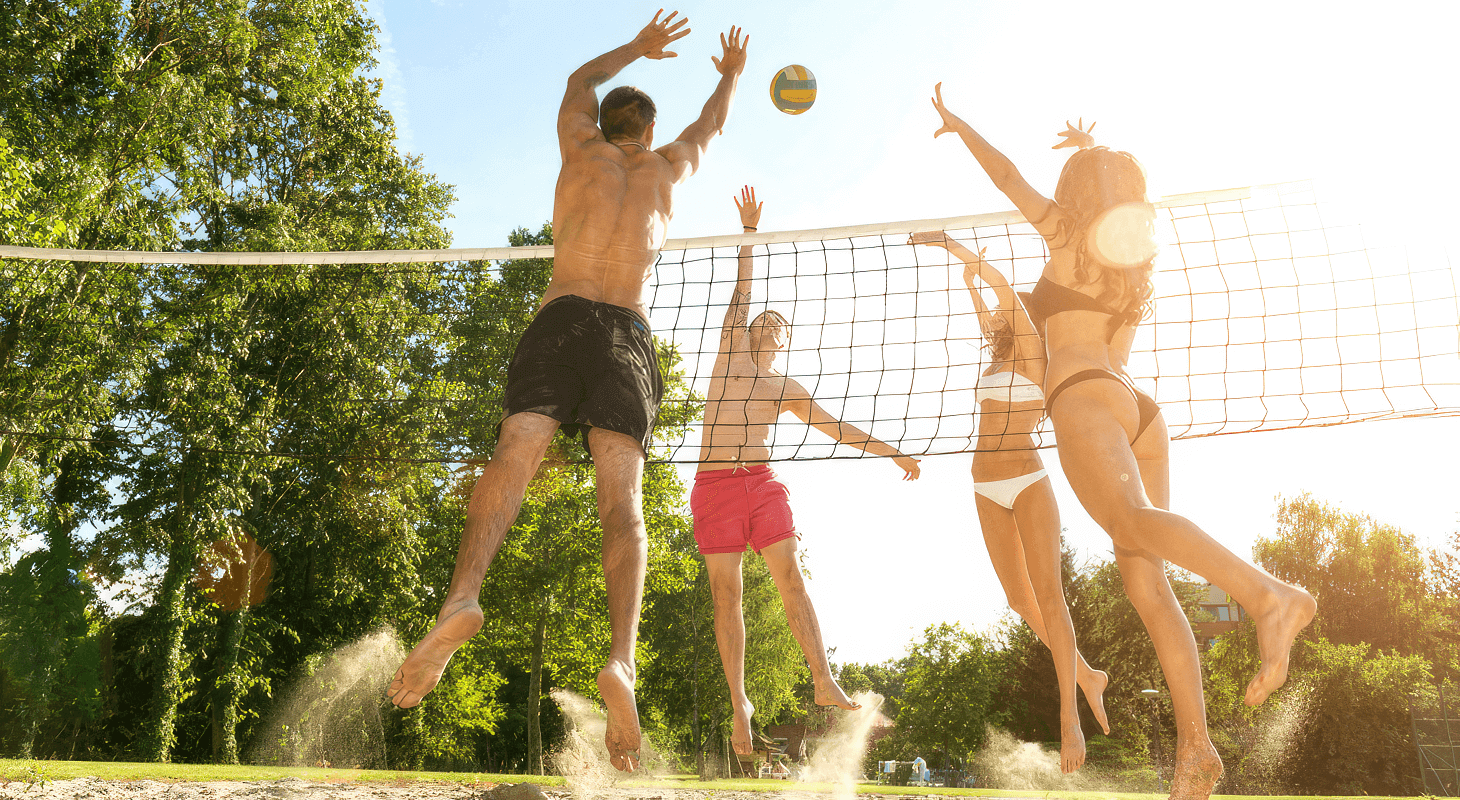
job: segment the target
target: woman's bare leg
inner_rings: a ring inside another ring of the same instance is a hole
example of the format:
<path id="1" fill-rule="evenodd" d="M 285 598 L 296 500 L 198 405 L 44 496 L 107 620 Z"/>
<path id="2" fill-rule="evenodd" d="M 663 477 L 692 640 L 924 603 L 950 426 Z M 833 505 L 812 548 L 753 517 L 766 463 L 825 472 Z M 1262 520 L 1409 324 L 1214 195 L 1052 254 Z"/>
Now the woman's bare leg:
<path id="1" fill-rule="evenodd" d="M 1145 492 L 1136 457 L 1129 442 L 1137 423 L 1137 408 L 1128 390 L 1117 381 L 1091 380 L 1074 385 L 1061 394 L 1052 417 L 1059 444 L 1062 466 L 1073 490 L 1090 516 L 1110 534 L 1116 546 L 1131 551 L 1144 551 L 1200 575 L 1232 595 L 1255 619 L 1263 665 L 1247 687 L 1246 703 L 1256 705 L 1286 681 L 1289 650 L 1296 635 L 1310 622 L 1317 607 L 1306 590 L 1284 583 L 1232 553 L 1186 518 L 1155 506 Z"/>
<path id="2" fill-rule="evenodd" d="M 1138 553 L 1117 549 L 1117 561 L 1121 568 L 1128 596 L 1134 591 L 1151 594 L 1142 604 L 1154 608 L 1157 624 L 1166 624 L 1178 617 L 1181 631 L 1162 637 L 1168 644 L 1165 654 L 1158 645 L 1157 653 L 1172 694 L 1177 730 L 1176 762 L 1171 798 L 1207 798 L 1224 770 L 1207 731 L 1199 661 L 1194 637 L 1164 574 L 1164 565 L 1145 552 Z M 1132 446 L 1144 490 L 1149 500 L 1160 509 L 1170 510 L 1169 436 L 1163 415 L 1158 414 Z"/>
<path id="3" fill-rule="evenodd" d="M 1061 711 L 1062 769 L 1066 774 L 1083 766 L 1085 749 L 1076 700 L 1077 663 L 1080 659 L 1074 630 L 1063 590 L 1059 514 L 1050 480 L 1047 477 L 1027 488 L 1016 498 L 1013 511 L 1024 550 L 1027 571 L 1046 628 L 1047 642 L 1054 659 L 1061 692 Z"/>
<path id="4" fill-rule="evenodd" d="M 747 755 L 752 752 L 751 721 L 754 709 L 747 696 L 744 681 L 745 634 L 742 603 L 742 552 L 704 554 L 714 606 L 714 624 L 717 644 L 730 693 L 733 714 L 731 744 L 736 753 Z"/>
<path id="5" fill-rule="evenodd" d="M 1151 637 L 1171 696 L 1177 728 L 1177 754 L 1171 796 L 1172 800 L 1206 800 L 1222 773 L 1222 764 L 1208 736 L 1199 657 L 1191 627 L 1168 582 L 1163 561 L 1146 551 L 1130 550 L 1117 545 L 1114 551 L 1127 594 Z"/>
<path id="6" fill-rule="evenodd" d="M 1016 498 L 1014 511 L 1007 509 L 979 495 L 974 497 L 987 550 L 1010 607 L 1026 622 L 1042 642 L 1055 653 L 1042 609 L 1044 603 L 1031 580 L 1034 565 L 1029 564 L 1025 540 L 1045 542 L 1053 547 L 1055 567 L 1044 572 L 1055 577 L 1054 586 L 1059 589 L 1058 602 L 1065 621 L 1069 619 L 1059 578 L 1062 565 L 1059 556 L 1059 519 L 1051 484 L 1047 478 L 1030 486 Z M 1076 682 L 1085 695 L 1098 723 L 1108 735 L 1109 725 L 1103 702 L 1103 693 L 1108 683 L 1107 673 L 1090 667 L 1076 647 L 1072 623 L 1069 634 L 1075 660 Z"/>

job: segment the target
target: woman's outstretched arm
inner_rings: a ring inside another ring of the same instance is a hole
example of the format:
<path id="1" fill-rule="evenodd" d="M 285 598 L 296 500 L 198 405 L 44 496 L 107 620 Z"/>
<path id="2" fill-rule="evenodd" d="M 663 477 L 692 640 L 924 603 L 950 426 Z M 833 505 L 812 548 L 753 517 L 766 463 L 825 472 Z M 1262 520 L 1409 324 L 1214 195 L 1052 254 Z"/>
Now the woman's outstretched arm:
<path id="1" fill-rule="evenodd" d="M 942 126 L 934 134 L 935 138 L 945 133 L 957 133 L 999 190 L 1004 193 L 1031 224 L 1046 238 L 1054 234 L 1059 216 L 1058 206 L 1030 186 L 1012 162 L 991 145 L 966 122 L 946 108 L 941 98 L 941 82 L 935 86 L 935 96 L 932 101 L 942 120 Z"/>
<path id="2" fill-rule="evenodd" d="M 1016 335 L 1039 335 L 1006 277 L 995 267 L 983 258 L 983 250 L 976 254 L 956 240 L 948 237 L 942 231 L 913 233 L 908 243 L 943 247 L 952 255 L 964 263 L 964 280 L 976 309 L 980 314 L 997 313 L 1005 314 Z M 995 291 L 1000 308 L 992 312 L 987 306 L 974 279 L 983 281 Z"/>

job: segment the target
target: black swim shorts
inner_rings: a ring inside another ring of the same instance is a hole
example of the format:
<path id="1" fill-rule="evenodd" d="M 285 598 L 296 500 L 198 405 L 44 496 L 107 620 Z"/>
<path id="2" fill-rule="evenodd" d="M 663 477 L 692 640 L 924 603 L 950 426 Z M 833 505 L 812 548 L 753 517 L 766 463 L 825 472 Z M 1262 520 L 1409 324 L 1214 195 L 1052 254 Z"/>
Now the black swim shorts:
<path id="1" fill-rule="evenodd" d="M 554 299 L 541 308 L 516 347 L 508 372 L 505 399 L 506 416 L 527 411 L 557 419 L 567 434 L 581 433 L 586 446 L 589 427 L 597 427 L 622 433 L 640 441 L 647 456 L 650 446 L 650 437 L 664 389 L 651 332 L 642 317 L 627 308 L 567 294 Z"/>

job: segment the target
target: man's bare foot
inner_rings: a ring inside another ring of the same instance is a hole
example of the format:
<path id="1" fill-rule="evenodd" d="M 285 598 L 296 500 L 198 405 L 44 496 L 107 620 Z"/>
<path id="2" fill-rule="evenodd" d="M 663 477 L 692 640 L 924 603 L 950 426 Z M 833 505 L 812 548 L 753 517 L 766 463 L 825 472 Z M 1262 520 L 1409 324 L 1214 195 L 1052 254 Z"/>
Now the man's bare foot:
<path id="1" fill-rule="evenodd" d="M 606 721 L 605 744 L 609 754 L 611 764 L 620 771 L 631 772 L 638 767 L 641 735 L 634 694 L 635 669 L 630 665 L 611 659 L 597 675 L 597 685 L 605 705 Z"/>
<path id="2" fill-rule="evenodd" d="M 437 685 L 450 659 L 459 648 L 481 629 L 484 618 L 476 599 L 472 599 L 447 603 L 440 611 L 436 624 L 412 651 L 397 671 L 387 690 L 387 696 L 396 707 L 410 708 L 419 704 L 424 696 Z"/>
<path id="3" fill-rule="evenodd" d="M 815 703 L 819 706 L 836 706 L 846 710 L 856 710 L 861 708 L 861 704 L 850 699 L 835 680 L 829 677 L 816 686 L 814 694 Z"/>
<path id="4" fill-rule="evenodd" d="M 1191 745 L 1178 745 L 1175 769 L 1171 786 L 1170 800 L 1208 800 L 1216 784 L 1223 774 L 1223 766 L 1215 749 L 1209 741 L 1203 741 L 1199 744 Z"/>
<path id="5" fill-rule="evenodd" d="M 1084 763 L 1086 752 L 1085 740 L 1079 722 L 1077 713 L 1073 722 L 1062 722 L 1061 729 L 1061 769 L 1063 773 L 1069 774 L 1080 768 Z"/>
<path id="6" fill-rule="evenodd" d="M 1107 736 L 1110 732 L 1108 718 L 1103 701 L 1103 694 L 1108 684 L 1108 674 L 1104 671 L 1088 668 L 1077 678 L 1077 682 L 1086 698 L 1095 719 Z"/>
<path id="7" fill-rule="evenodd" d="M 1272 608 L 1255 617 L 1260 655 L 1262 664 L 1257 674 L 1247 686 L 1244 701 L 1249 706 L 1256 706 L 1284 684 L 1287 678 L 1290 649 L 1298 633 L 1311 622 L 1316 612 L 1316 602 L 1306 590 L 1285 584 L 1279 584 L 1279 598 Z"/>
<path id="8" fill-rule="evenodd" d="M 754 707 L 747 698 L 742 704 L 732 703 L 733 715 L 731 745 L 736 754 L 747 755 L 753 754 L 753 746 L 751 730 L 751 721 L 754 711 Z"/>

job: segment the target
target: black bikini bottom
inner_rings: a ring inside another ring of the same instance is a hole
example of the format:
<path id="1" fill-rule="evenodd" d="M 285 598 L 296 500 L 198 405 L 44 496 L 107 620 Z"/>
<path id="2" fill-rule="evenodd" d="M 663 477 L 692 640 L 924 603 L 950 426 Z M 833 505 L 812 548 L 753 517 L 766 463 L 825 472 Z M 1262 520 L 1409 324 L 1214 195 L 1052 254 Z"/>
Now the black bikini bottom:
<path id="1" fill-rule="evenodd" d="M 1068 377 L 1047 394 L 1045 406 L 1052 412 L 1056 398 L 1067 388 L 1083 381 L 1102 379 L 1114 380 L 1122 384 L 1132 393 L 1137 404 L 1139 424 L 1137 431 L 1132 441 L 1138 440 L 1143 432 L 1160 412 L 1158 404 L 1148 395 L 1137 388 L 1129 380 L 1109 371 L 1100 369 L 1087 369 L 1076 373 Z"/>

